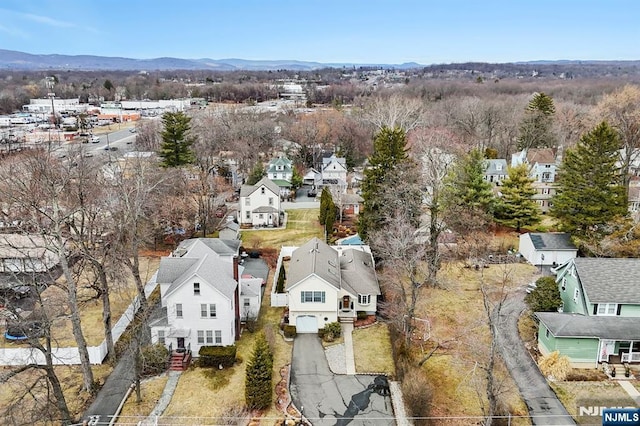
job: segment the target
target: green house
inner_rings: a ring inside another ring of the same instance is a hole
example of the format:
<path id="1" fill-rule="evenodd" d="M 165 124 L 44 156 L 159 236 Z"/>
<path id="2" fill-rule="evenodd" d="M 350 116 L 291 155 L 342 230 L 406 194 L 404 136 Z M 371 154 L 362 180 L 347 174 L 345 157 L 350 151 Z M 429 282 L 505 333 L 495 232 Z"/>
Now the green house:
<path id="1" fill-rule="evenodd" d="M 558 267 L 556 279 L 562 300 L 561 312 L 539 312 L 535 314 L 540 322 L 538 333 L 538 347 L 543 355 L 557 350 L 563 355 L 568 356 L 575 367 L 593 367 L 602 362 L 617 363 L 640 363 L 640 259 L 575 258 Z"/>

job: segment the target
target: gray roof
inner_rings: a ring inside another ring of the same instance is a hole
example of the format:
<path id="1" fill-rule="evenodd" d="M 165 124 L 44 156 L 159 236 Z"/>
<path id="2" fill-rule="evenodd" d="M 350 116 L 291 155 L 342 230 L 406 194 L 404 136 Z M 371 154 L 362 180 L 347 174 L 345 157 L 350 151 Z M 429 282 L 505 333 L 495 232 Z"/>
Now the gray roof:
<path id="1" fill-rule="evenodd" d="M 374 262 L 371 254 L 359 249 L 353 248 L 351 249 L 344 249 L 340 258 L 340 263 L 342 282 L 342 287 L 354 295 L 361 294 L 370 294 L 377 295 L 381 294 L 375 270 Z"/>
<path id="2" fill-rule="evenodd" d="M 223 256 L 231 256 L 239 254 L 240 241 L 235 239 L 205 238 L 194 238 L 185 240 L 180 243 L 176 252 L 181 253 L 187 252 L 193 249 L 200 242 L 217 254 Z"/>
<path id="3" fill-rule="evenodd" d="M 335 287 L 341 289 L 340 281 L 341 281 L 338 257 L 338 253 L 328 245 L 317 238 L 313 238 L 308 242 L 294 251 L 291 257 L 287 279 L 287 289 L 309 276 L 314 274 Z"/>
<path id="4" fill-rule="evenodd" d="M 275 195 L 279 195 L 280 191 L 279 187 L 268 178 L 264 176 L 261 180 L 254 185 L 243 185 L 241 188 L 240 197 L 246 197 L 250 195 L 261 187 L 263 186 L 272 191 Z"/>
<path id="5" fill-rule="evenodd" d="M 485 175 L 507 175 L 507 163 L 506 159 L 489 159 L 484 161 L 486 167 L 485 171 Z M 500 169 L 497 167 L 500 166 Z"/>
<path id="6" fill-rule="evenodd" d="M 222 229 L 229 229 L 234 231 L 238 231 L 240 229 L 240 225 L 234 221 L 232 220 L 228 220 L 222 227 Z"/>
<path id="7" fill-rule="evenodd" d="M 342 195 L 342 203 L 346 205 L 347 204 L 355 204 L 362 203 L 365 201 L 364 200 L 360 195 L 356 194 L 351 194 L 347 193 Z"/>
<path id="8" fill-rule="evenodd" d="M 270 206 L 261 206 L 251 211 L 252 214 L 257 213 L 274 213 L 276 214 L 280 212 L 275 208 Z"/>
<path id="9" fill-rule="evenodd" d="M 163 257 L 160 261 L 158 272 L 156 280 L 159 283 L 172 283 L 175 281 L 198 262 L 198 258 L 170 257 Z"/>
<path id="10" fill-rule="evenodd" d="M 279 157 L 271 160 L 268 165 L 268 172 L 272 172 L 270 173 L 281 171 L 279 172 L 286 171 L 291 171 L 292 169 L 292 161 L 285 157 Z M 277 170 L 277 166 L 283 166 L 283 170 Z"/>
<path id="11" fill-rule="evenodd" d="M 213 255 L 204 255 L 201 259 L 187 258 L 177 258 L 171 257 L 162 259 L 158 275 L 158 282 L 171 284 L 164 295 L 169 295 L 181 286 L 188 277 L 194 274 L 198 276 L 205 282 L 217 289 L 228 298 L 231 300 L 238 283 L 233 279 L 232 265 L 227 261 L 222 260 L 218 257 Z M 173 281 L 160 281 L 161 271 L 163 267 L 171 271 L 175 275 L 181 272 Z M 178 260 L 196 260 L 192 265 L 188 266 L 186 262 L 172 262 Z"/>
<path id="12" fill-rule="evenodd" d="M 611 303 L 640 304 L 640 259 L 628 258 L 577 258 L 573 260 L 576 269 L 577 275 L 590 302 L 595 303 Z"/>
<path id="13" fill-rule="evenodd" d="M 530 238 L 536 250 L 578 250 L 571 241 L 569 233 L 561 233 L 529 233 Z"/>
<path id="14" fill-rule="evenodd" d="M 243 275 L 250 275 L 254 277 L 263 279 L 263 282 L 266 282 L 268 277 L 269 272 L 269 268 L 267 264 L 264 260 L 260 258 L 256 259 L 248 257 L 243 259 L 242 264 L 244 268 Z"/>
<path id="15" fill-rule="evenodd" d="M 535 314 L 539 319 L 549 330 L 555 337 L 572 337 L 595 338 L 619 340 L 640 340 L 640 317 L 595 316 L 586 316 L 578 314 L 569 313 L 547 312 L 536 312 Z"/>

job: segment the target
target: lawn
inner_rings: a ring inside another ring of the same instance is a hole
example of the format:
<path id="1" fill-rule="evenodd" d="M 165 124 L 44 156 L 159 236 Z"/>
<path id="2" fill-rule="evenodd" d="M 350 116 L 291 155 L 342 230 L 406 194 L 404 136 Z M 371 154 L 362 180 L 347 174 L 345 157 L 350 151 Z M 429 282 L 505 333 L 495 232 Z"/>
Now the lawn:
<path id="1" fill-rule="evenodd" d="M 377 323 L 368 327 L 355 329 L 353 333 L 353 347 L 356 370 L 357 373 L 380 373 L 385 374 L 391 377 L 395 377 L 395 368 L 392 356 L 391 342 L 387 325 L 383 323 Z"/>
<path id="2" fill-rule="evenodd" d="M 615 381 L 610 381 L 574 381 L 552 382 L 550 385 L 569 413 L 575 417 L 578 415 L 577 408 L 579 404 L 582 405 L 585 401 L 598 402 L 597 405 L 604 404 L 604 399 L 617 402 L 616 406 L 621 406 L 632 407 L 636 405 L 633 400 L 623 388 Z"/>
<path id="3" fill-rule="evenodd" d="M 435 416 L 478 416 L 482 414 L 479 396 L 484 394 L 481 364 L 487 360 L 487 350 L 490 339 L 479 285 L 484 282 L 493 298 L 499 297 L 502 288 L 508 293 L 534 279 L 537 270 L 533 266 L 524 264 L 491 265 L 478 271 L 472 268 L 466 268 L 460 263 L 444 264 L 439 274 L 440 288 L 423 288 L 417 308 L 418 316 L 428 320 L 428 325 L 420 332 L 427 340 L 418 340 L 415 344 L 418 358 L 428 354 L 438 341 L 442 346 L 422 367 L 425 374 L 434 389 L 431 414 Z M 527 408 L 521 400 L 516 386 L 503 366 L 499 365 L 496 374 L 503 383 L 504 394 L 511 415 L 528 415 Z M 518 420 L 527 424 L 526 420 Z"/>
<path id="4" fill-rule="evenodd" d="M 319 209 L 316 208 L 312 209 L 296 209 L 287 211 L 287 224 L 286 229 L 242 230 L 241 237 L 244 246 L 250 248 L 261 248 L 265 247 L 274 248 L 279 250 L 282 246 L 298 246 L 302 245 L 314 237 L 323 238 L 324 230 L 318 221 Z"/>

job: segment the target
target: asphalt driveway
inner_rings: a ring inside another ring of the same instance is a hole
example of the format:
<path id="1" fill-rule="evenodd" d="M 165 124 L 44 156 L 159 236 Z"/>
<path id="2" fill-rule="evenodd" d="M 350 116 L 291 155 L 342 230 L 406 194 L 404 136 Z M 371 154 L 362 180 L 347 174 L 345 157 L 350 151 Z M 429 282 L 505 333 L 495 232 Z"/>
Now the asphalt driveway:
<path id="1" fill-rule="evenodd" d="M 298 334 L 294 342 L 290 384 L 290 392 L 294 404 L 313 425 L 388 425 L 395 424 L 392 408 L 391 399 L 385 386 L 387 379 L 381 376 L 359 375 L 335 375 L 330 370 L 319 337 L 315 334 Z"/>
<path id="2" fill-rule="evenodd" d="M 524 290 L 510 295 L 503 305 L 499 321 L 497 323 L 497 339 L 502 357 L 528 408 L 533 425 L 575 425 L 575 422 L 558 399 L 537 367 L 520 338 L 518 330 L 518 318 L 525 309 L 524 296 Z"/>

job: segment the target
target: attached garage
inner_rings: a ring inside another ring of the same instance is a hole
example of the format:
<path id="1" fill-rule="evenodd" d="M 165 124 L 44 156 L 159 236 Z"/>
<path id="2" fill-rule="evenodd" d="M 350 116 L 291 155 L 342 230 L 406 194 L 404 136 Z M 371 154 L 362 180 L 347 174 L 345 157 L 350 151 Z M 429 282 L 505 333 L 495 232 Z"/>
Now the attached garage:
<path id="1" fill-rule="evenodd" d="M 318 325 L 316 316 L 308 315 L 304 315 L 302 316 L 298 316 L 296 320 L 296 333 L 318 333 Z"/>

